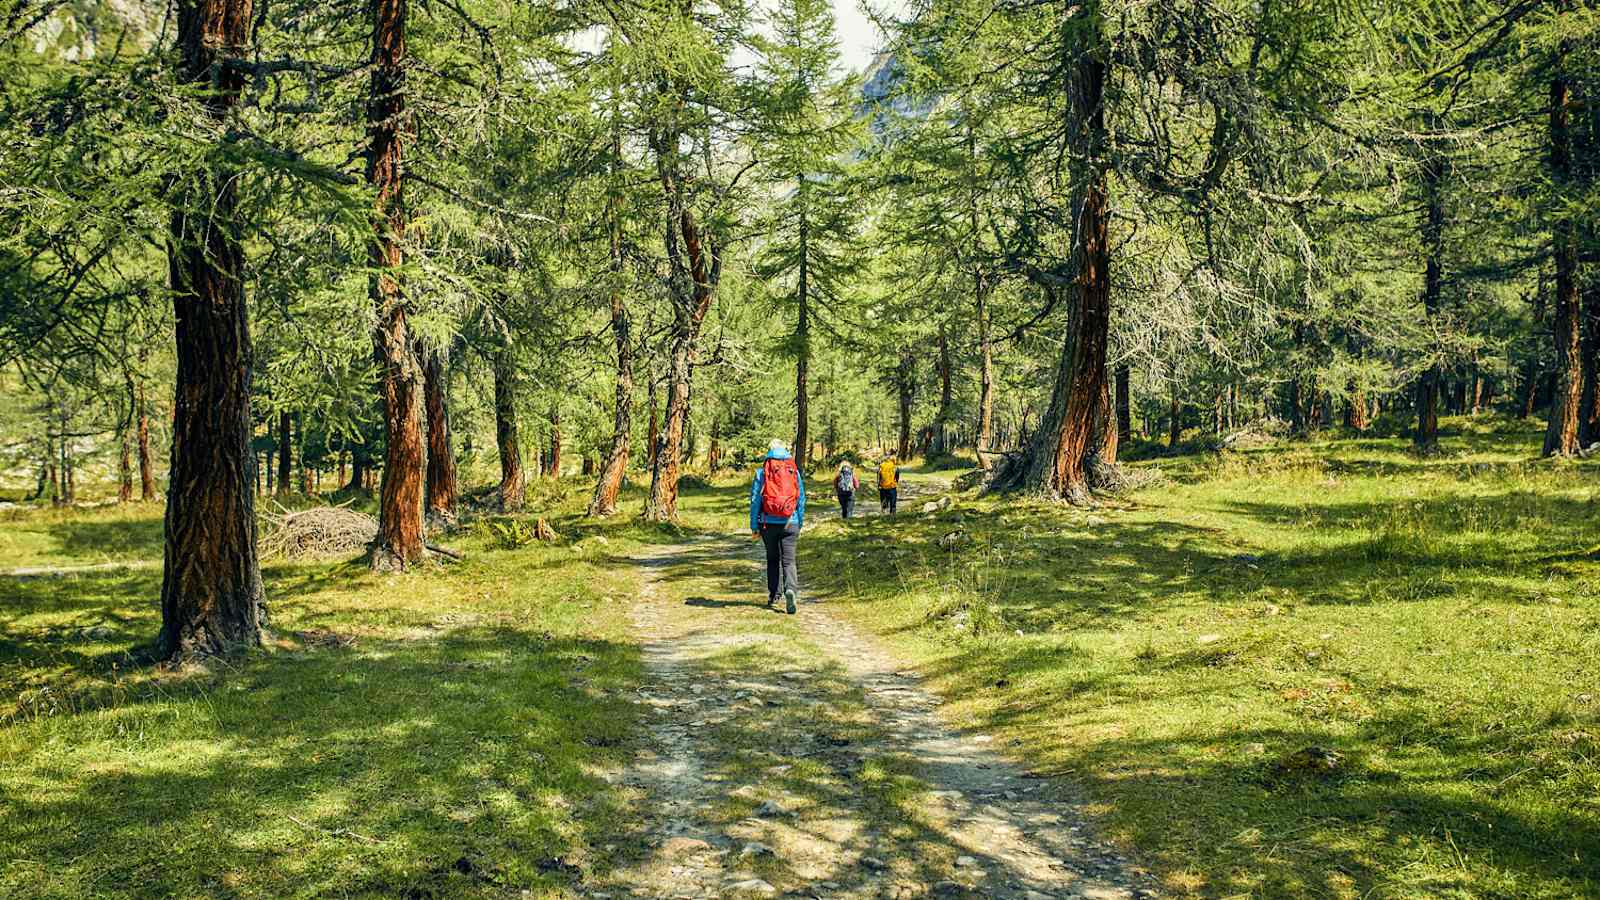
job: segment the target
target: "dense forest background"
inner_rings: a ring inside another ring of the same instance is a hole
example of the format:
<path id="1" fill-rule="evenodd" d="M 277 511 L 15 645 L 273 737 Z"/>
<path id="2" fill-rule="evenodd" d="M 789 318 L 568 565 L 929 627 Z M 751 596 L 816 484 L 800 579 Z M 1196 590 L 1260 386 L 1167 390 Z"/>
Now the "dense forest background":
<path id="1" fill-rule="evenodd" d="M 613 514 L 624 478 L 649 485 L 645 518 L 674 520 L 681 475 L 747 463 L 777 434 L 812 468 L 888 450 L 932 460 L 975 453 L 995 484 L 1084 504 L 1123 481 L 1117 457 L 1257 431 L 1298 436 L 1333 428 L 1410 435 L 1418 454 L 1437 451 L 1439 414 L 1492 411 L 1547 421 L 1546 455 L 1574 455 L 1600 441 L 1600 283 L 1596 177 L 1600 162 L 1600 10 L 1592 3 L 1281 0 L 1024 4 L 978 0 L 914 4 L 880 20 L 887 46 L 865 74 L 840 69 L 831 6 L 818 0 L 758 4 L 180 0 L 176 5 L 0 0 L 0 452 L 9 489 L 70 504 L 85 482 L 168 503 L 164 647 L 172 653 L 258 640 L 257 495 L 372 490 L 381 498 L 374 568 L 406 568 L 424 557 L 427 527 L 449 524 L 462 501 L 517 510 L 534 478 L 563 473 L 593 478 L 592 515 Z"/>

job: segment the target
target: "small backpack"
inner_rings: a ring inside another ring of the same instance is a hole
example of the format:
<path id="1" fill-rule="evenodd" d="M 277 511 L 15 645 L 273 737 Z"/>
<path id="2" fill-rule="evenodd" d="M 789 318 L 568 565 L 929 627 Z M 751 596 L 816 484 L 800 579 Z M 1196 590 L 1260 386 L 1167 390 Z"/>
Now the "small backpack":
<path id="1" fill-rule="evenodd" d="M 793 459 L 769 459 L 764 462 L 761 507 L 762 515 L 775 518 L 790 518 L 798 507 L 798 471 Z"/>
<path id="2" fill-rule="evenodd" d="M 835 485 L 837 493 L 852 493 L 855 489 L 855 480 L 852 466 L 846 462 L 842 467 L 836 479 Z"/>

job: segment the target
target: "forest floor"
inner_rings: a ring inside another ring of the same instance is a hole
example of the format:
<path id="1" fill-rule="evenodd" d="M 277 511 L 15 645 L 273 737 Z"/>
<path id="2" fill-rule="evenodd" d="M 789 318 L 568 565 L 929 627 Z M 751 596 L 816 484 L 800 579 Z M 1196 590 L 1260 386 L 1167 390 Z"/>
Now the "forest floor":
<path id="1" fill-rule="evenodd" d="M 561 539 L 519 546 L 481 525 L 449 537 L 468 561 L 380 579 L 347 560 L 265 564 L 273 638 L 263 654 L 168 671 L 135 662 L 158 628 L 159 567 L 105 565 L 160 559 L 160 507 L 6 511 L 1 534 L 0 597 L 0 896 L 712 896 L 739 892 L 826 896 L 1134 894 L 1289 897 L 1600 897 L 1600 465 L 1540 462 L 1531 424 L 1449 420 L 1443 456 L 1418 459 L 1397 438 L 1351 437 L 1157 458 L 1161 482 L 1088 511 L 949 490 L 950 473 L 911 472 L 900 517 L 813 517 L 799 544 L 805 600 L 795 617 L 764 609 L 759 552 L 744 532 L 745 478 L 688 488 L 681 529 L 581 520 L 587 484 L 540 484 L 529 512 L 550 516 Z M 17 577 L 12 570 L 70 568 L 57 577 Z"/>

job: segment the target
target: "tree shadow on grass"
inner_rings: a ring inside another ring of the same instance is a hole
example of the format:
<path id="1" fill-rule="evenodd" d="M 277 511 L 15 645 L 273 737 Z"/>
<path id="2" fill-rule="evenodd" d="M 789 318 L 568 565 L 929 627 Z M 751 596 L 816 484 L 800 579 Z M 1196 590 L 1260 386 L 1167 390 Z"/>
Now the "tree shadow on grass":
<path id="1" fill-rule="evenodd" d="M 352 649 L 279 649 L 214 663 L 210 671 L 159 677 L 105 692 L 86 707 L 16 720 L 7 726 L 0 789 L 0 844 L 15 849 L 18 861 L 0 867 L 0 892 L 14 896 L 81 895 L 85 893 L 315 895 L 363 892 L 387 896 L 494 896 L 570 883 L 580 868 L 602 870 L 611 863 L 599 846 L 625 838 L 630 817 L 623 791 L 598 776 L 597 767 L 618 765 L 628 749 L 635 713 L 624 697 L 636 678 L 636 648 L 603 640 L 556 636 L 535 628 L 467 626 L 424 640 L 360 639 Z M 33 598 L 66 609 L 104 602 L 108 615 L 151 602 L 158 575 L 118 581 L 113 592 L 98 578 L 56 588 L 99 586 L 93 600 Z M 104 654 L 69 650 L 55 678 L 105 679 Z M 272 595 L 287 604 L 320 585 L 310 574 L 300 582 L 274 582 Z M 0 652 L 33 646 L 26 637 Z"/>

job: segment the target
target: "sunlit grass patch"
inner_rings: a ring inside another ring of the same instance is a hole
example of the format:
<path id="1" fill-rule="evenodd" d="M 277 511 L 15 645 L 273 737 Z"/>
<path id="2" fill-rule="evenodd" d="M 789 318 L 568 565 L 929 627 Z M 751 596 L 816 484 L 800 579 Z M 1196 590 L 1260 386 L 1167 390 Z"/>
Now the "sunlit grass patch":
<path id="1" fill-rule="evenodd" d="M 58 578 L 0 579 L 0 715 L 0 895 L 32 898 L 151 891 L 165 895 L 283 896 L 323 894 L 501 896 L 508 890 L 557 895 L 578 870 L 603 871 L 633 825 L 627 793 L 600 776 L 626 759 L 636 735 L 630 689 L 639 679 L 638 657 L 622 619 L 637 587 L 632 569 L 616 560 L 641 544 L 635 527 L 621 520 L 574 530 L 557 542 L 500 551 L 467 530 L 446 540 L 467 552 L 466 563 L 430 565 L 400 576 L 374 577 L 355 561 L 269 564 L 264 571 L 270 633 L 267 647 L 255 655 L 164 670 L 137 660 L 158 629 L 160 571 L 95 572 Z M 58 547 L 80 526 L 68 513 L 29 520 Z M 160 529 L 159 510 L 146 508 L 144 524 L 130 510 L 126 527 Z"/>
<path id="2" fill-rule="evenodd" d="M 1600 760 L 1592 746 L 1600 715 L 1600 556 L 1600 472 L 1593 463 L 1540 462 L 1531 429 L 1450 421 L 1443 454 L 1418 458 L 1397 438 L 1331 439 L 1158 459 L 1167 481 L 1087 512 L 1003 497 L 960 496 L 948 511 L 817 536 L 811 547 L 840 608 L 920 660 L 962 722 L 1017 741 L 1030 766 L 1082 782 L 1101 806 L 1101 827 L 1161 869 L 1170 891 L 1208 896 L 1578 896 L 1600 891 Z M 1295 768 L 1294 753 L 1329 750 L 1339 761 L 1326 772 Z M 955 550 L 929 552 L 953 528 L 969 537 Z"/>

